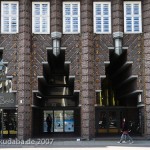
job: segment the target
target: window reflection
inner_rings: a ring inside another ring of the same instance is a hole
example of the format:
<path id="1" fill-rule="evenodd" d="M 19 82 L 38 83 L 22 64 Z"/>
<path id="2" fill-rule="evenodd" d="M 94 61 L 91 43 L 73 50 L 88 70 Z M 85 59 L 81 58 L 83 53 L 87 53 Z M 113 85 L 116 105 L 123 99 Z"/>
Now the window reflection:
<path id="1" fill-rule="evenodd" d="M 106 112 L 102 112 L 100 113 L 99 124 L 99 128 L 106 128 L 107 126 L 107 120 L 106 119 L 107 115 L 106 117 Z"/>
<path id="2" fill-rule="evenodd" d="M 7 67 L 3 64 L 2 53 L 0 53 L 0 93 L 10 93 L 12 90 L 12 81 L 11 80 L 6 78 L 7 71 Z"/>
<path id="3" fill-rule="evenodd" d="M 109 113 L 109 128 L 117 128 L 117 119 L 116 121 L 117 116 L 116 112 L 112 111 L 110 112 Z"/>

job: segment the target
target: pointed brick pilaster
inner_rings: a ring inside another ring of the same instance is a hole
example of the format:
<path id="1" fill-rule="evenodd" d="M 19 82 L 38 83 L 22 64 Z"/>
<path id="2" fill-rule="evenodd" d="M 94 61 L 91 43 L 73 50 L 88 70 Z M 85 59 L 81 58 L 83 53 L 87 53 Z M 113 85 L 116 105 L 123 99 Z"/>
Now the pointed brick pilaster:
<path id="1" fill-rule="evenodd" d="M 18 87 L 17 91 L 18 107 L 18 138 L 21 139 L 26 139 L 30 137 L 31 137 L 31 109 L 30 105 L 31 101 L 31 84 L 30 76 L 31 70 L 30 61 L 31 41 L 31 32 L 32 34 L 31 27 L 32 14 L 31 11 L 32 4 L 30 0 L 20 0 L 19 3 L 19 32 L 18 51 L 17 53 L 18 57 Z"/>
<path id="2" fill-rule="evenodd" d="M 51 32 L 57 32 L 55 31 L 59 32 L 62 32 L 62 16 L 63 18 L 62 13 L 62 0 L 52 0 L 51 3 Z"/>
<path id="3" fill-rule="evenodd" d="M 82 29 L 81 38 L 82 42 L 81 55 L 81 93 L 80 97 L 81 101 L 81 137 L 84 138 L 89 139 L 94 137 L 95 135 L 95 110 L 94 106 L 95 102 L 95 97 L 94 74 L 94 61 L 93 34 L 93 1 L 91 0 L 82 0 L 81 3 L 81 8 L 82 12 L 81 17 L 81 25 L 82 23 L 81 31 Z"/>
<path id="4" fill-rule="evenodd" d="M 123 18 L 123 0 L 116 0 L 114 1 L 115 0 L 111 1 L 112 3 L 112 31 L 115 32 L 123 32 L 123 23 L 124 25 Z"/>
<path id="5" fill-rule="evenodd" d="M 147 111 L 142 114 L 144 115 L 145 113 L 145 130 L 146 136 L 150 137 L 150 79 L 149 81 L 150 75 L 150 67 L 149 69 L 150 63 L 150 0 L 144 0 L 142 5 L 143 7 L 143 19 L 144 35 L 144 58 L 145 56 L 144 60 L 145 76 L 145 90 L 144 94 L 145 100 L 146 109 L 144 110 Z"/>

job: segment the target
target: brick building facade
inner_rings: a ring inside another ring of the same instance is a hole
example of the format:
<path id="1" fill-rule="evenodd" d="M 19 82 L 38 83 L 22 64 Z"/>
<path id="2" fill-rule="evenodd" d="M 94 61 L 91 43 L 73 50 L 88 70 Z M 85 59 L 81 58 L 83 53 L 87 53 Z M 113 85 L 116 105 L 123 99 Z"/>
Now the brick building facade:
<path id="1" fill-rule="evenodd" d="M 0 47 L 2 58 L 2 64 L 7 67 L 5 80 L 11 80 L 12 88 L 11 92 L 7 92 L 10 96 L 15 95 L 15 104 L 11 105 L 7 104 L 1 102 L 1 129 L 4 135 L 12 134 L 10 127 L 6 128 L 5 120 L 10 120 L 11 109 L 15 115 L 16 129 L 14 133 L 20 139 L 25 139 L 38 136 L 45 137 L 44 121 L 47 114 L 50 113 L 53 118 L 53 125 L 52 129 L 53 135 L 58 134 L 67 134 L 71 133 L 82 138 L 88 139 L 100 136 L 104 134 L 111 135 L 119 134 L 120 130 L 121 119 L 125 116 L 129 121 L 133 121 L 131 124 L 137 129 L 134 134 L 150 137 L 150 84 L 150 28 L 150 0 L 132 1 L 133 2 L 141 2 L 141 15 L 142 31 L 138 33 L 125 33 L 124 2 L 129 2 L 122 0 L 106 0 L 110 3 L 111 25 L 111 33 L 95 33 L 94 30 L 94 4 L 101 2 L 105 3 L 107 1 L 101 0 L 81 0 L 77 1 L 61 0 L 44 0 L 49 3 L 50 33 L 48 34 L 33 33 L 33 3 L 38 1 L 24 0 L 18 1 L 18 30 L 15 34 L 3 33 L 1 28 L 0 42 Z M 67 3 L 75 2 L 79 3 L 80 13 L 80 33 L 64 33 L 63 28 L 63 10 L 64 2 Z M 56 57 L 53 52 L 55 48 L 53 41 L 58 38 L 60 52 Z M 67 119 L 65 118 L 68 112 L 68 117 L 72 117 L 71 122 L 72 128 L 66 128 Z M 1 16 L 3 16 L 2 13 L 3 2 L 15 2 L 13 1 L 1 1 Z M 117 53 L 117 40 L 120 42 L 119 53 Z M 1 92 L 1 97 L 4 97 L 5 92 Z M 59 113 L 64 117 L 59 118 Z M 60 127 L 55 126 L 59 123 Z M 1 17 L 1 26 L 3 26 Z M 44 2 L 39 0 L 38 2 Z"/>

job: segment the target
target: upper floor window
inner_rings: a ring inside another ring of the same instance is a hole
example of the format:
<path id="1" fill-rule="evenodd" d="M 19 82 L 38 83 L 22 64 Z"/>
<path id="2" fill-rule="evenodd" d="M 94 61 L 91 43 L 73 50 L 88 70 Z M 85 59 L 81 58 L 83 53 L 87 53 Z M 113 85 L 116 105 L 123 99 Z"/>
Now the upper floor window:
<path id="1" fill-rule="evenodd" d="M 18 2 L 14 2 L 13 0 L 13 2 L 9 1 L 5 2 L 7 1 L 2 1 L 1 4 L 1 33 L 7 34 L 7 33 L 11 34 L 9 33 L 18 33 L 18 18 L 19 14 L 18 13 Z"/>
<path id="2" fill-rule="evenodd" d="M 32 32 L 36 34 L 49 34 L 50 32 L 50 12 L 49 8 L 50 10 L 49 2 L 33 2 L 32 5 Z"/>
<path id="3" fill-rule="evenodd" d="M 94 10 L 93 8 L 94 12 L 94 33 L 102 34 L 106 34 L 111 33 L 111 3 L 109 2 L 94 2 Z"/>
<path id="4" fill-rule="evenodd" d="M 127 33 L 141 33 L 142 31 L 141 13 L 141 2 L 135 2 L 131 1 L 133 2 L 124 2 L 124 32 Z"/>
<path id="5" fill-rule="evenodd" d="M 72 34 L 76 33 L 80 33 L 80 2 L 63 2 L 63 33 L 67 34 L 67 33 L 71 34 L 72 32 Z"/>

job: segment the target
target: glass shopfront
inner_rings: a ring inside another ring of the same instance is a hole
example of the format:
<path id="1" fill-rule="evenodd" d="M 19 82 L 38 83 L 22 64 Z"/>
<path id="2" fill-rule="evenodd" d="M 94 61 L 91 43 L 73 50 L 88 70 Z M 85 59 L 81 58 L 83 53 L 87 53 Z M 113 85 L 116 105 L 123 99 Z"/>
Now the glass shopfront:
<path id="1" fill-rule="evenodd" d="M 120 119 L 119 120 L 119 115 L 117 111 L 107 111 L 109 112 L 105 111 L 100 111 L 99 114 L 99 120 L 98 125 L 99 123 L 98 127 L 99 125 L 98 129 L 98 133 L 109 133 L 107 132 L 112 133 L 118 133 L 119 131 L 119 127 L 120 129 L 119 125 Z"/>
<path id="2" fill-rule="evenodd" d="M 116 134 L 120 134 L 121 129 L 122 125 L 122 119 L 125 117 L 128 122 L 129 127 L 132 132 L 132 134 L 140 134 L 141 130 L 141 126 L 139 126 L 139 116 L 138 109 L 134 107 L 126 108 L 117 107 L 113 108 L 97 107 L 96 110 L 96 114 L 95 112 L 96 118 L 96 134 L 99 135 L 108 135 L 112 134 L 112 135 Z"/>
<path id="3" fill-rule="evenodd" d="M 54 133 L 59 132 L 74 132 L 74 110 L 49 110 L 51 111 L 45 110 L 44 112 L 43 127 L 43 132 L 47 132 L 47 126 L 46 119 L 49 114 L 51 115 L 52 119 L 52 123 L 51 132 L 56 132 Z"/>
<path id="4" fill-rule="evenodd" d="M 1 109 L 0 114 L 0 124 L 1 138 L 5 137 L 8 138 L 12 137 L 16 137 L 17 133 L 17 113 L 15 109 Z"/>

